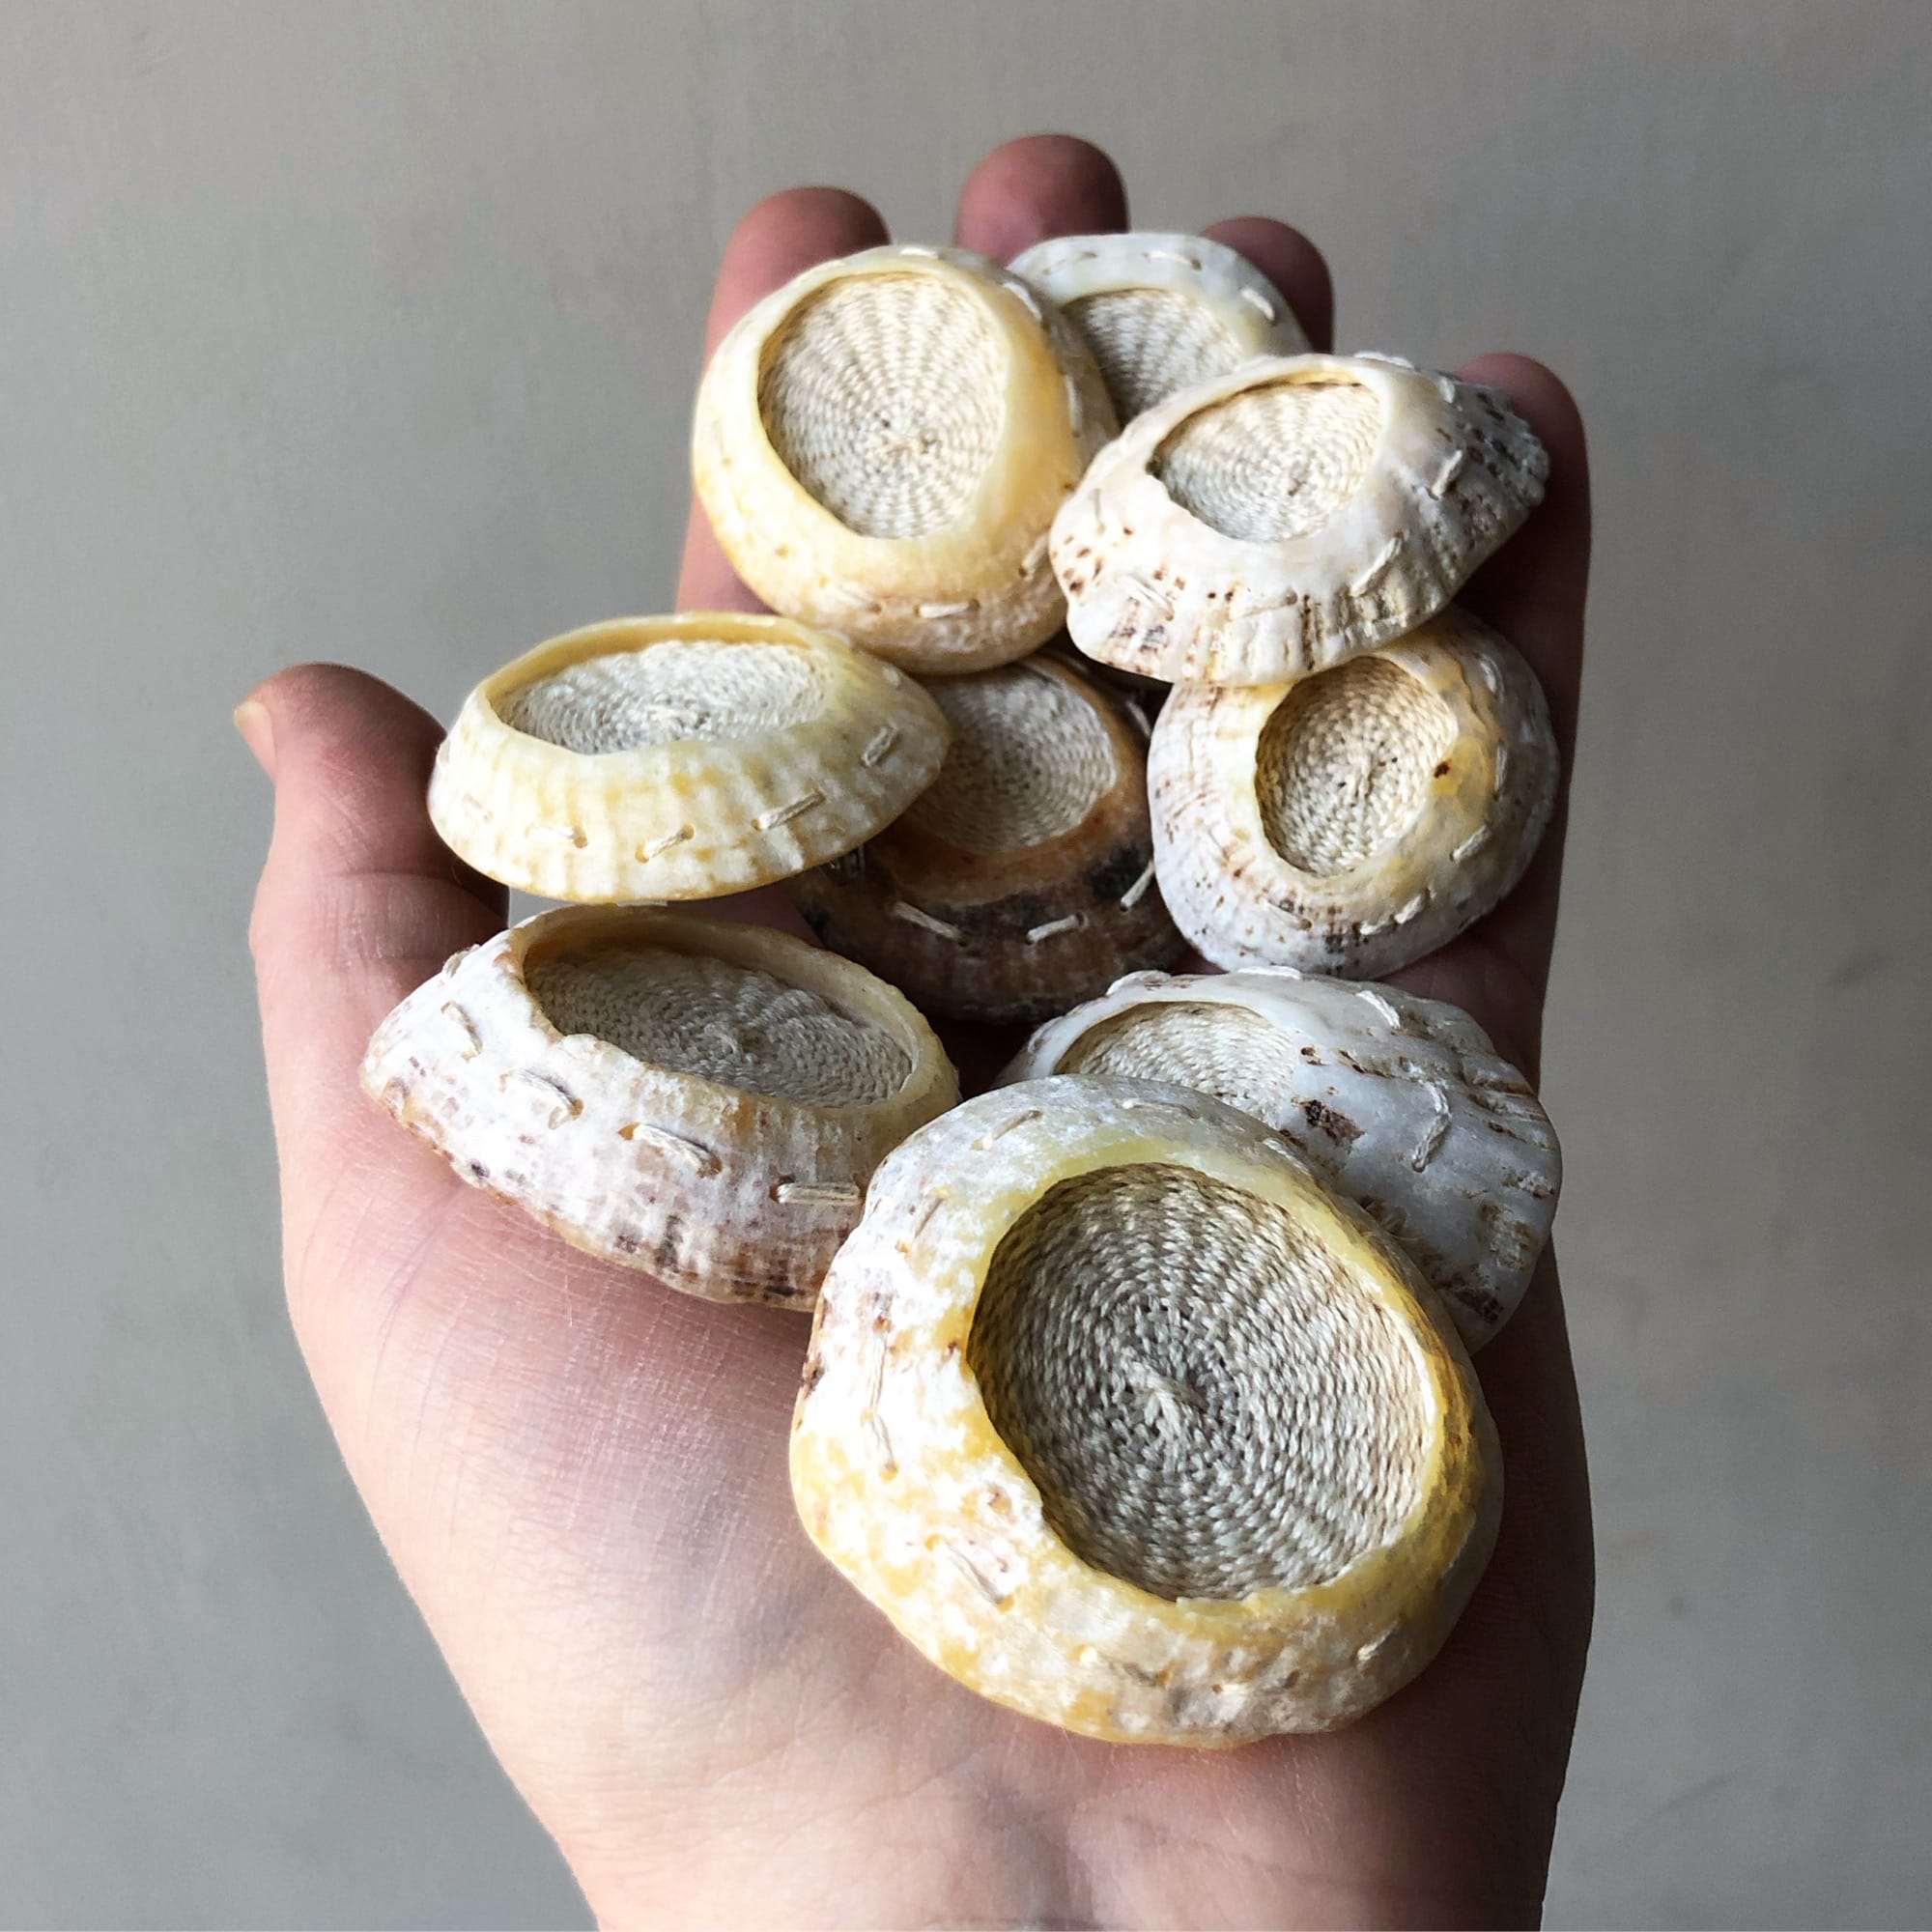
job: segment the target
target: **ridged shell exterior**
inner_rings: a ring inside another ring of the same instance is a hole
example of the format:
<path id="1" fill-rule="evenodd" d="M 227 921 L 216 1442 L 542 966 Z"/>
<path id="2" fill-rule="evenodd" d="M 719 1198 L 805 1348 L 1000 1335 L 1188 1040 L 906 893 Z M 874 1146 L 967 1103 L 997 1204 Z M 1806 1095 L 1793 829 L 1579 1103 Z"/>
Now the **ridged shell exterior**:
<path id="1" fill-rule="evenodd" d="M 1448 708 L 1444 741 L 1405 832 L 1339 871 L 1321 873 L 1297 867 L 1270 841 L 1257 783 L 1262 737 L 1278 706 L 1312 686 L 1178 687 L 1157 719 L 1148 757 L 1156 864 L 1163 896 L 1178 924 L 1207 959 L 1225 968 L 1283 966 L 1350 978 L 1380 978 L 1440 947 L 1500 901 L 1520 878 L 1548 826 L 1555 800 L 1559 761 L 1545 697 L 1529 665 L 1503 639 L 1464 611 L 1451 610 L 1372 656 L 1411 675 Z M 1332 675 L 1360 675 L 1352 664 Z"/>
<path id="2" fill-rule="evenodd" d="M 1395 357 L 1306 355 L 1257 360 L 1182 390 L 1136 419 L 1097 456 L 1054 523 L 1049 554 L 1067 599 L 1067 627 L 1079 649 L 1107 663 L 1179 682 L 1254 686 L 1288 681 L 1385 642 L 1418 626 L 1448 603 L 1470 574 L 1519 526 L 1543 495 L 1548 458 L 1500 391 L 1416 369 Z M 1212 526 L 1179 502 L 1156 472 L 1163 446 L 1191 420 L 1235 398 L 1279 384 L 1363 389 L 1376 401 L 1377 427 L 1349 493 L 1316 527 L 1284 539 L 1251 542 Z"/>
<path id="3" fill-rule="evenodd" d="M 824 943 L 873 969 L 935 1017 L 1033 1022 L 1095 993 L 1123 972 L 1174 963 L 1185 947 L 1156 889 L 1142 725 L 1120 699 L 1056 657 L 1040 656 L 975 675 L 1007 683 L 1039 679 L 1080 705 L 1105 734 L 1112 781 L 1076 826 L 1036 843 L 982 851 L 955 839 L 939 806 L 942 781 L 918 811 L 900 819 L 849 856 L 792 881 L 787 891 Z M 1039 755 L 1050 758 L 1062 748 L 1047 737 Z M 975 750 L 956 733 L 955 752 Z"/>
<path id="4" fill-rule="evenodd" d="M 936 776 L 949 739 L 944 718 L 913 681 L 836 637 L 779 618 L 727 611 L 602 622 L 553 639 L 504 667 L 470 693 L 437 757 L 429 794 L 429 811 L 440 835 L 466 862 L 492 878 L 545 897 L 585 903 L 707 898 L 774 882 L 845 852 L 898 815 Z M 808 717 L 722 741 L 692 736 L 589 754 L 517 729 L 502 715 L 515 695 L 583 663 L 682 639 L 782 645 L 807 655 L 818 683 L 817 708 Z"/>
<path id="5" fill-rule="evenodd" d="M 1239 253 L 1208 238 L 1182 234 L 1137 232 L 1052 238 L 1015 256 L 1009 268 L 1061 308 L 1081 331 L 1108 385 L 1116 415 L 1122 424 L 1182 386 L 1225 373 L 1250 357 L 1304 354 L 1311 347 L 1290 305 L 1268 277 Z"/>
<path id="6" fill-rule="evenodd" d="M 404 1000 L 376 1030 L 362 1066 L 363 1089 L 400 1122 L 442 1153 L 461 1178 L 519 1207 L 575 1246 L 706 1299 L 759 1301 L 809 1309 L 835 1250 L 858 1221 L 871 1170 L 907 1133 L 957 1102 L 957 1080 L 934 1035 L 904 998 L 859 967 L 785 935 L 751 925 L 644 910 L 568 908 L 540 915 L 450 960 L 440 975 Z M 871 1105 L 811 1106 L 647 1064 L 595 1035 L 559 1035 L 530 993 L 525 967 L 533 954 L 596 945 L 659 948 L 752 967 L 880 1028 L 906 1056 L 907 1077 L 889 1098 Z"/>
<path id="7" fill-rule="evenodd" d="M 1400 1243 L 1441 1297 L 1468 1349 L 1477 1350 L 1504 1324 L 1520 1301 L 1548 1236 L 1561 1183 L 1561 1151 L 1548 1116 L 1523 1074 L 1497 1055 L 1489 1036 L 1461 1009 L 1392 988 L 1272 969 L 1203 976 L 1136 975 L 1037 1030 L 1002 1078 L 1008 1084 L 1065 1073 L 1158 1081 L 1193 1088 L 1254 1115 L 1282 1136 L 1313 1169 Z"/>
<path id="8" fill-rule="evenodd" d="M 722 547 L 745 583 L 776 611 L 841 633 L 866 649 L 920 671 L 959 672 L 1009 662 L 1031 651 L 1061 626 L 1065 605 L 1046 558 L 1046 533 L 1054 514 L 1117 424 L 1101 378 L 1075 330 L 1025 282 L 984 257 L 952 248 L 882 247 L 812 267 L 754 306 L 721 342 L 703 377 L 696 403 L 692 457 L 696 490 Z M 804 486 L 774 446 L 761 410 L 760 387 L 773 343 L 796 312 L 823 291 L 851 277 L 937 277 L 981 308 L 998 341 L 1003 415 L 998 440 L 964 511 L 945 526 L 909 539 L 865 535 L 841 521 Z"/>
<path id="9" fill-rule="evenodd" d="M 935 1663 L 984 1696 L 1070 1730 L 1116 1741 L 1228 1746 L 1277 1732 L 1331 1730 L 1357 1718 L 1410 1680 L 1435 1654 L 1488 1561 L 1500 1510 L 1500 1465 L 1492 1423 L 1460 1342 L 1414 1266 L 1359 1211 L 1331 1193 L 1259 1122 L 1195 1094 L 1061 1077 L 983 1094 L 915 1135 L 874 1176 L 865 1217 L 827 1276 L 794 1423 L 790 1470 L 800 1515 L 817 1547 Z M 1402 1322 L 1430 1393 L 1431 1431 L 1416 1502 L 1390 1541 L 1309 1589 L 1262 1588 L 1239 1600 L 1161 1597 L 1079 1560 L 1048 1524 L 1038 1490 L 992 1424 L 966 1356 L 981 1287 L 1002 1236 L 1057 1183 L 1105 1168 L 1147 1161 L 1180 1166 L 1284 1208 Z"/>

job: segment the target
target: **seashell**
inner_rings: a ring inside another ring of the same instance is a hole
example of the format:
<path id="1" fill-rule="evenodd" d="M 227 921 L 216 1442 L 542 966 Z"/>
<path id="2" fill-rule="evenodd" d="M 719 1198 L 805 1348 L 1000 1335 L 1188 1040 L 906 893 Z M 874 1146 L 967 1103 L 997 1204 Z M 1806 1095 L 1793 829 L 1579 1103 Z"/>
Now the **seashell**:
<path id="1" fill-rule="evenodd" d="M 1467 613 L 1454 609 L 1395 642 L 1290 686 L 1178 688 L 1158 717 L 1148 755 L 1159 884 L 1177 923 L 1206 957 L 1221 967 L 1290 966 L 1353 978 L 1382 977 L 1436 949 L 1495 905 L 1519 881 L 1546 829 L 1553 808 L 1559 760 L 1543 694 L 1528 665 L 1505 640 Z"/>
<path id="2" fill-rule="evenodd" d="M 1242 685 L 1286 682 L 1372 648 L 1420 625 L 1447 603 L 1474 569 L 1519 526 L 1542 495 L 1548 462 L 1539 441 L 1499 392 L 1380 357 L 1311 355 L 1258 360 L 1177 393 L 1139 417 L 1097 457 L 1055 522 L 1048 551 L 1065 594 L 1072 640 L 1091 657 L 1176 681 Z"/>
<path id="3" fill-rule="evenodd" d="M 899 814 L 938 772 L 948 738 L 943 715 L 911 681 L 838 638 L 778 618 L 724 611 L 602 622 L 546 642 L 499 670 L 471 692 L 437 757 L 428 805 L 439 834 L 461 858 L 492 878 L 546 897 L 583 902 L 705 898 L 772 882 L 846 852 Z"/>
<path id="4" fill-rule="evenodd" d="M 810 1306 L 836 1248 L 859 1220 L 866 1184 L 876 1163 L 910 1131 L 957 1102 L 957 1079 L 935 1037 L 909 1002 L 861 968 L 778 931 L 642 908 L 571 908 L 543 913 L 456 957 L 383 1020 L 360 1071 L 364 1092 L 447 1158 L 460 1177 L 514 1204 L 578 1247 L 703 1298 Z"/>
<path id="5" fill-rule="evenodd" d="M 1058 305 L 1081 334 L 1099 368 L 1120 422 L 1124 424 L 1179 388 L 1225 373 L 1250 357 L 1291 355 L 1309 351 L 1309 342 L 1286 298 L 1264 273 L 1236 250 L 1203 236 L 1139 232 L 1064 237 L 1041 242 L 1011 260 L 1010 269 Z"/>
<path id="6" fill-rule="evenodd" d="M 1062 1073 L 1171 1084 L 1201 1092 L 1255 1117 L 1281 1135 L 1317 1174 L 1391 1236 L 1428 1278 L 1472 1352 L 1502 1327 L 1520 1302 L 1549 1233 L 1561 1181 L 1561 1152 L 1548 1118 L 1522 1073 L 1499 1057 L 1487 1034 L 1461 1009 L 1397 989 L 1274 969 L 1202 976 L 1137 975 L 1037 1030 L 1002 1078 L 1011 1084 Z"/>
<path id="7" fill-rule="evenodd" d="M 1059 659 L 1037 655 L 1022 663 L 927 684 L 953 733 L 940 776 L 900 819 L 848 858 L 792 881 L 790 895 L 823 942 L 890 979 L 929 1014 L 955 1017 L 1036 1020 L 1099 991 L 1124 970 L 1173 963 L 1184 947 L 1155 889 L 1143 733 L 1122 704 Z"/>
<path id="8" fill-rule="evenodd" d="M 1063 1076 L 985 1093 L 913 1135 L 874 1175 L 864 1218 L 827 1274 L 793 1427 L 790 1474 L 801 1518 L 817 1547 L 932 1662 L 981 1694 L 1055 1724 L 1108 1740 L 1217 1745 L 1349 1723 L 1415 1676 L 1437 1651 L 1489 1559 L 1500 1508 L 1500 1464 L 1492 1422 L 1460 1341 L 1411 1262 L 1257 1122 L 1198 1094 Z"/>
<path id="9" fill-rule="evenodd" d="M 722 547 L 743 581 L 776 611 L 839 631 L 867 649 L 921 671 L 966 671 L 1022 657 L 1061 626 L 1065 604 L 1044 554 L 1051 518 L 1116 424 L 1099 376 L 1073 327 L 1020 280 L 985 258 L 953 248 L 880 247 L 810 268 L 751 310 L 720 343 L 698 388 L 693 444 L 694 484 Z"/>

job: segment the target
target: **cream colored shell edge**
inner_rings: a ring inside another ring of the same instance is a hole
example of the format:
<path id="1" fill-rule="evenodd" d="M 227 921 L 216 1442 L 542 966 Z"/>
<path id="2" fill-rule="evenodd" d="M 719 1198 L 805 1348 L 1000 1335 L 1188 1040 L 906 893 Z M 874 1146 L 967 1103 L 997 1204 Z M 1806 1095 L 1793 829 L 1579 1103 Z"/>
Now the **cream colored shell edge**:
<path id="1" fill-rule="evenodd" d="M 1324 1731 L 1353 1720 L 1417 1674 L 1435 1655 L 1472 1591 L 1492 1548 L 1500 1508 L 1500 1463 L 1492 1426 L 1461 1344 L 1421 1275 L 1358 1210 L 1335 1197 L 1259 1122 L 1196 1094 L 1064 1077 L 985 1093 L 910 1138 L 874 1175 L 865 1217 L 828 1274 L 794 1423 L 790 1471 L 800 1515 L 819 1549 L 932 1662 L 980 1693 L 1050 1723 L 1112 1741 L 1228 1746 L 1280 1731 Z M 987 1260 L 1008 1229 L 1056 1182 L 1112 1164 L 1171 1161 L 1291 1208 L 1402 1315 L 1427 1384 L 1434 1434 L 1419 1499 L 1392 1540 L 1322 1585 L 1260 1590 L 1241 1600 L 1165 1599 L 1081 1562 L 1047 1525 L 1038 1491 L 992 1425 L 964 1357 Z"/>
<path id="2" fill-rule="evenodd" d="M 548 641 L 500 668 L 470 693 L 438 753 L 429 791 L 429 812 L 441 838 L 466 862 L 494 879 L 545 897 L 586 903 L 707 898 L 778 881 L 848 852 L 895 818 L 937 777 L 951 734 L 944 716 L 914 681 L 836 637 L 778 617 L 703 611 L 597 623 Z M 511 693 L 584 662 L 674 639 L 780 643 L 810 654 L 823 700 L 811 718 L 730 740 L 674 739 L 630 750 L 587 754 L 513 728 L 497 708 Z"/>
<path id="3" fill-rule="evenodd" d="M 453 958 L 381 1022 L 361 1065 L 362 1089 L 399 1122 L 443 1153 L 460 1178 L 519 1207 L 577 1247 L 706 1299 L 765 1301 L 808 1309 L 837 1247 L 858 1220 L 871 1169 L 904 1135 L 957 1102 L 957 1078 L 930 1028 L 900 994 L 856 965 L 782 933 L 735 923 L 631 908 L 569 908 L 541 914 Z M 881 1026 L 907 1056 L 908 1077 L 890 1098 L 874 1105 L 810 1106 L 651 1065 L 593 1035 L 559 1035 L 528 991 L 522 967 L 530 951 L 602 941 L 705 954 L 771 974 Z"/>
<path id="4" fill-rule="evenodd" d="M 1561 1150 L 1548 1116 L 1523 1074 L 1498 1055 L 1487 1033 L 1462 1009 L 1385 985 L 1306 976 L 1286 968 L 1204 975 L 1130 974 L 1099 997 L 1040 1026 L 1001 1077 L 1003 1085 L 1061 1073 L 1106 1074 L 1087 1058 L 1127 1015 L 1174 1008 L 1201 1009 L 1202 1027 L 1251 1013 L 1274 1036 L 1259 1043 L 1244 1032 L 1228 1042 L 1228 1062 L 1245 1094 L 1202 1089 L 1253 1113 L 1397 1241 L 1429 1278 L 1472 1351 L 1491 1339 L 1519 1305 L 1548 1236 L 1561 1183 Z M 1194 1085 L 1179 1065 L 1125 1075 Z"/>
<path id="5" fill-rule="evenodd" d="M 1081 650 L 1108 664 L 1179 682 L 1246 685 L 1288 681 L 1401 636 L 1436 612 L 1540 501 L 1548 472 L 1548 454 L 1500 390 L 1424 371 L 1393 356 L 1308 355 L 1257 360 L 1178 392 L 1135 420 L 1098 455 L 1055 522 L 1048 551 L 1067 599 L 1067 630 Z M 1380 410 L 1375 442 L 1359 486 L 1317 529 L 1280 542 L 1249 542 L 1226 534 L 1199 520 L 1172 497 L 1151 468 L 1164 441 L 1188 419 L 1252 389 L 1290 383 L 1356 384 L 1373 393 Z"/>
<path id="6" fill-rule="evenodd" d="M 1065 606 L 1046 556 L 1047 527 L 1094 454 L 1118 429 L 1103 383 L 1076 330 L 1024 281 L 984 257 L 951 247 L 885 246 L 815 265 L 756 304 L 723 339 L 700 381 L 691 453 L 695 487 L 720 543 L 741 578 L 774 610 L 838 632 L 867 650 L 919 671 L 943 672 L 985 668 L 1025 655 L 1060 628 Z M 837 279 L 876 274 L 945 276 L 984 306 L 1006 353 L 1005 429 L 967 512 L 945 529 L 914 540 L 865 536 L 841 523 L 802 486 L 773 446 L 760 412 L 759 386 L 767 346 L 800 304 Z"/>

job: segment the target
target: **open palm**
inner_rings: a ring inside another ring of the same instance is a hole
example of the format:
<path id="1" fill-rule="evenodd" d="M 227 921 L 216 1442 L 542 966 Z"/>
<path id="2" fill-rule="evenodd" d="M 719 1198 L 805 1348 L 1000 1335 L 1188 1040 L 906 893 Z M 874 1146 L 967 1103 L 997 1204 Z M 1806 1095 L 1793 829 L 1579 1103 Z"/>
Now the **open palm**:
<path id="1" fill-rule="evenodd" d="M 1553 1264 L 1477 1365 L 1503 1441 L 1508 1489 L 1500 1545 L 1477 1596 L 1436 1664 L 1352 1730 L 1215 1753 L 1111 1747 L 1062 1734 L 976 1698 L 925 1663 L 812 1550 L 792 1516 L 784 1457 L 807 1324 L 782 1311 L 707 1306 L 576 1253 L 452 1172 L 361 1099 L 355 1068 L 375 1022 L 451 953 L 502 927 L 504 895 L 457 864 L 433 834 L 423 801 L 439 726 L 397 693 L 357 671 L 309 665 L 271 678 L 237 716 L 276 783 L 275 832 L 252 923 L 282 1185 L 288 1295 L 308 1364 L 361 1495 L 495 1747 L 607 1922 L 1070 1923 L 1505 1922 L 1536 1916 L 1579 1685 L 1592 1597 L 1589 1524 L 1574 1386 Z M 1565 753 L 1573 744 L 1589 527 L 1581 426 L 1563 387 L 1535 362 L 1492 355 L 1463 372 L 1506 388 L 1552 454 L 1549 498 L 1466 598 L 1526 653 L 1544 680 Z M 1561 856 L 1561 818 L 1511 901 L 1403 981 L 1468 1008 L 1533 1075 Z M 996 149 L 963 188 L 955 239 L 1002 259 L 1046 236 L 1124 226 L 1124 196 L 1110 162 L 1081 142 L 1043 136 Z M 711 335 L 805 265 L 886 240 L 878 214 L 845 192 L 807 187 L 772 197 L 739 225 L 720 272 Z M 1323 348 L 1331 311 L 1326 270 L 1310 243 L 1277 222 L 1248 217 L 1208 229 L 1268 272 Z M 678 592 L 680 608 L 750 603 L 696 518 Z"/>

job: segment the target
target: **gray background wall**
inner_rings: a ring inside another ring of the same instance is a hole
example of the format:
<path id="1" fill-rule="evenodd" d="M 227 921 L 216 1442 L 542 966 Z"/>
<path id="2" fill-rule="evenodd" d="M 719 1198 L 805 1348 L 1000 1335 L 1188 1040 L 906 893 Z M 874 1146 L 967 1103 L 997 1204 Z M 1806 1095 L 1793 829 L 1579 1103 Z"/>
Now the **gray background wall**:
<path id="1" fill-rule="evenodd" d="M 1594 427 L 1601 566 L 1548 1085 L 1572 1163 L 1561 1225 L 1599 1498 L 1603 1607 L 1551 1891 L 1559 1923 L 1921 1922 L 1932 1910 L 1932 1565 L 1927 1547 L 1932 1339 L 1923 1290 L 1932 599 L 1926 594 L 1931 13 L 1919 5 L 1321 6 L 960 5 L 0 4 L 0 817 L 11 908 L 0 1219 L 0 1918 L 19 1923 L 467 1925 L 582 1921 L 568 1876 L 503 1782 L 366 1527 L 307 1391 L 278 1304 L 272 1177 L 242 930 L 268 800 L 227 720 L 251 681 L 290 658 L 332 655 L 377 668 L 447 716 L 471 680 L 543 635 L 669 598 L 699 320 L 718 246 L 745 203 L 796 178 L 848 182 L 913 238 L 943 233 L 958 177 L 999 136 L 1064 125 L 1113 146 L 1147 223 L 1182 227 L 1254 209 L 1302 223 L 1332 257 L 1345 341 L 1447 363 L 1485 346 L 1531 349 L 1569 376 Z"/>

